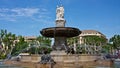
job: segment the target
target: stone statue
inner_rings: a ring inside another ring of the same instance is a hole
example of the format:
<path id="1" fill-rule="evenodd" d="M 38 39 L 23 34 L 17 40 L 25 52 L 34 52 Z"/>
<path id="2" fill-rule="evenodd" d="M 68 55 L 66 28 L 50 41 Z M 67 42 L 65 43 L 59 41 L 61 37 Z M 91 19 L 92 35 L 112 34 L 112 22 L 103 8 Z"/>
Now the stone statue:
<path id="1" fill-rule="evenodd" d="M 52 58 L 51 55 L 47 54 L 47 51 L 44 51 L 44 53 L 41 57 L 41 59 L 40 63 L 43 64 L 47 64 L 47 63 L 51 64 L 55 64 L 55 62 Z"/>
<path id="2" fill-rule="evenodd" d="M 60 20 L 58 19 L 64 19 L 64 8 L 62 6 L 58 7 L 57 5 L 56 14 L 56 19 Z"/>
<path id="3" fill-rule="evenodd" d="M 43 64 L 48 64 L 46 63 L 51 64 L 55 64 L 56 62 L 52 59 L 50 55 L 46 54 L 45 54 L 41 56 L 41 60 L 40 63 Z"/>

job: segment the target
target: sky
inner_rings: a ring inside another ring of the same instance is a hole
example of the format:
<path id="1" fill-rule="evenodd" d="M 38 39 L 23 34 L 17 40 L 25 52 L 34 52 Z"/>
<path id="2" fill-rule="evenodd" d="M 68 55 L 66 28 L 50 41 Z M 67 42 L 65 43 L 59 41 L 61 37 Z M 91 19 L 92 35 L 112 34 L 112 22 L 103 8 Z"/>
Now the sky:
<path id="1" fill-rule="evenodd" d="M 112 37 L 116 34 L 120 34 L 120 0 L 60 0 L 62 1 L 58 0 L 0 0 L 0 29 L 5 29 L 9 32 L 12 32 L 13 34 L 25 36 L 36 36 L 40 35 L 40 31 L 44 28 L 51 27 L 55 27 L 56 11 L 56 7 L 61 4 L 64 6 L 65 12 L 64 17 L 66 20 L 66 26 L 71 27 L 75 27 L 80 29 L 81 30 L 96 30 L 104 34 L 107 38 L 111 38 Z"/>

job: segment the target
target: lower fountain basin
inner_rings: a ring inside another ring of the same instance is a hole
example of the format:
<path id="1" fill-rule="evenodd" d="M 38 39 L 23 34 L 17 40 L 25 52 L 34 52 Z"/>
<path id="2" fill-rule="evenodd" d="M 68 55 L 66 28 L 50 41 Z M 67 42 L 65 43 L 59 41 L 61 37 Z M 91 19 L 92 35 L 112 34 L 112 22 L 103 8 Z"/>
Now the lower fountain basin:
<path id="1" fill-rule="evenodd" d="M 43 30 L 39 32 L 41 33 L 41 34 L 46 37 L 71 37 L 78 36 L 81 32 L 79 29 L 71 27 L 52 27 L 48 28 L 41 29 Z"/>

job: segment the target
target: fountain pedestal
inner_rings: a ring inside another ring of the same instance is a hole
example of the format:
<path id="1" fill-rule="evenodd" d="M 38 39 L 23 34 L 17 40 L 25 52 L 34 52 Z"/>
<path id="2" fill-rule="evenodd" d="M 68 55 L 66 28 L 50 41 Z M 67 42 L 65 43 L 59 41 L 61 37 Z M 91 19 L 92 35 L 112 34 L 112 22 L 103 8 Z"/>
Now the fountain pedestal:
<path id="1" fill-rule="evenodd" d="M 66 44 L 67 46 L 66 39 L 65 37 L 55 37 L 55 38 L 54 42 L 55 40 L 53 47 L 52 46 L 53 50 L 58 50 L 56 51 L 60 50 L 58 51 L 63 50 L 67 50 L 68 46 L 67 48 Z"/>

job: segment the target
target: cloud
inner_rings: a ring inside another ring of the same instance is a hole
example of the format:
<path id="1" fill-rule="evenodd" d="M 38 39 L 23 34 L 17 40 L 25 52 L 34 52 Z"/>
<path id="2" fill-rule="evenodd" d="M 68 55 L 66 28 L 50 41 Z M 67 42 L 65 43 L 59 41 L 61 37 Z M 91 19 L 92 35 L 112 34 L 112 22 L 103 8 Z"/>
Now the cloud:
<path id="1" fill-rule="evenodd" d="M 18 20 L 20 18 L 25 18 L 23 17 L 33 19 L 34 17 L 35 20 L 39 20 L 39 18 L 43 18 L 44 16 L 44 18 L 48 16 L 46 14 L 48 13 L 47 9 L 43 8 L 11 8 L 13 9 L 7 8 L 0 8 L 0 20 L 14 21 Z"/>
<path id="2" fill-rule="evenodd" d="M 39 9 L 37 8 L 16 8 L 10 9 L 6 8 L 2 8 L 1 10 L 0 8 L 0 16 L 31 16 L 37 13 L 39 13 Z"/>
<path id="3" fill-rule="evenodd" d="M 32 16 L 35 14 L 39 13 L 39 9 L 37 8 L 17 8 L 9 10 L 17 15 L 15 16 L 29 16 L 27 17 Z"/>

